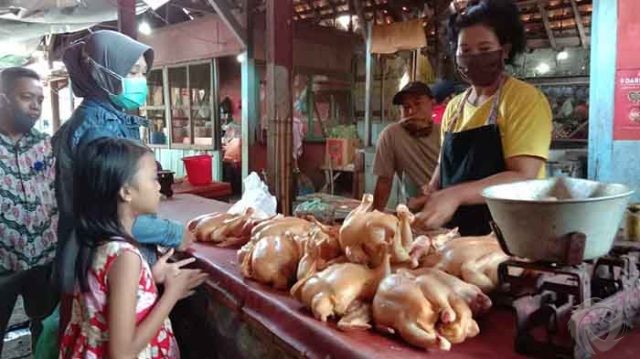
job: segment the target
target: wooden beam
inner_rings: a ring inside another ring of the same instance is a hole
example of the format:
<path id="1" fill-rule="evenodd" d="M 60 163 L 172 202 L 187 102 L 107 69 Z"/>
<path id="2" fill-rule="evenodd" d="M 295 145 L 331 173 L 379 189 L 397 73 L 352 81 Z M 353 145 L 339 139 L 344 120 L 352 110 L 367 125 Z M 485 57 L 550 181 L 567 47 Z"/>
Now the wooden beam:
<path id="1" fill-rule="evenodd" d="M 354 0 L 354 4 L 356 12 L 360 25 L 362 31 L 363 39 L 366 44 L 367 41 L 367 33 L 368 29 L 367 25 L 365 21 L 363 0 Z"/>
<path id="2" fill-rule="evenodd" d="M 292 97 L 293 61 L 293 11 L 292 0 L 267 0 L 266 16 L 267 20 L 266 29 L 267 87 L 266 92 L 267 98 L 268 138 L 267 150 L 269 154 L 267 158 L 268 166 L 268 182 L 271 190 L 278 202 L 280 213 L 291 216 L 293 199 L 293 138 L 292 118 L 293 114 Z"/>
<path id="3" fill-rule="evenodd" d="M 590 46 L 587 40 L 585 29 L 583 24 L 582 17 L 578 8 L 575 0 L 570 0 L 570 1 L 573 11 L 575 18 L 576 25 L 580 38 L 582 47 L 586 49 Z"/>
<path id="4" fill-rule="evenodd" d="M 538 8 L 541 14 L 547 36 L 553 49 L 557 49 L 557 46 L 554 34 L 553 35 L 553 30 L 550 25 L 549 18 L 547 11 L 546 12 L 544 1 L 540 0 L 538 2 Z"/>
<path id="5" fill-rule="evenodd" d="M 320 22 L 320 13 L 318 9 L 316 7 L 313 0 L 307 0 L 307 4 L 310 8 L 313 13 L 314 13 L 314 23 L 317 24 Z"/>
<path id="6" fill-rule="evenodd" d="M 242 27 L 232 12 L 230 7 L 226 0 L 207 0 L 208 2 L 213 8 L 230 30 L 244 48 L 247 48 L 248 44 L 246 37 L 246 29 Z M 250 9 L 245 9 L 246 13 L 250 11 Z"/>
<path id="7" fill-rule="evenodd" d="M 118 0 L 118 31 L 134 39 L 138 38 L 137 37 L 137 32 L 136 9 L 136 0 Z"/>

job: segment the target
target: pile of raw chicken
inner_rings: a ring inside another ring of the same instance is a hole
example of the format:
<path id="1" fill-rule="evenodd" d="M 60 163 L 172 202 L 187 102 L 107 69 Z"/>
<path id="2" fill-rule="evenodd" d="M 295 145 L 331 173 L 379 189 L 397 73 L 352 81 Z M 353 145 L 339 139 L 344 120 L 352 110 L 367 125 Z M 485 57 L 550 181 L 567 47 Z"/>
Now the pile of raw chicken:
<path id="1" fill-rule="evenodd" d="M 460 343 L 479 334 L 479 327 L 474 318 L 488 311 L 492 304 L 487 294 L 497 287 L 497 265 L 507 258 L 493 235 L 481 237 L 461 237 L 455 230 L 414 237 L 411 227 L 414 217 L 405 206 L 399 205 L 395 215 L 373 210 L 373 196 L 366 194 L 360 205 L 349 214 L 341 226 L 327 226 L 312 219 L 278 216 L 259 221 L 253 219 L 251 208 L 241 215 L 221 214 L 208 214 L 192 220 L 188 226 L 199 241 L 211 242 L 219 246 L 242 246 L 238 252 L 238 260 L 243 276 L 279 289 L 289 289 L 292 296 L 309 308 L 315 318 L 324 322 L 333 317 L 341 330 L 366 330 L 372 327 L 383 332 L 396 333 L 410 344 L 427 349 L 434 348 L 449 350 L 452 344 Z"/>

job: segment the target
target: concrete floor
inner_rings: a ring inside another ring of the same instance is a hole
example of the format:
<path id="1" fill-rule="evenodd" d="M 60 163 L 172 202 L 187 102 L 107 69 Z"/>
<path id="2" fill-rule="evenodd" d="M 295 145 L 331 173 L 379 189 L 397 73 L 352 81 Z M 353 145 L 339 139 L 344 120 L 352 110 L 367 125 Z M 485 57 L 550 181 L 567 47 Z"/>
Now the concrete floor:
<path id="1" fill-rule="evenodd" d="M 31 336 L 28 327 L 28 319 L 24 312 L 22 298 L 19 297 L 10 320 L 8 328 L 10 328 L 4 338 L 4 344 L 0 359 L 23 359 L 32 358 L 31 351 Z"/>

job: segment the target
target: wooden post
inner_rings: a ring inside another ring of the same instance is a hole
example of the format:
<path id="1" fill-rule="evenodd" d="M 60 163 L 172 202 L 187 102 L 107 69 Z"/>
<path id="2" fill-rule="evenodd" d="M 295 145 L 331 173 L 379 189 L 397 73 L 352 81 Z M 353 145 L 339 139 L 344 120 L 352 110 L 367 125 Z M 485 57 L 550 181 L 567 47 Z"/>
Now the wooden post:
<path id="1" fill-rule="evenodd" d="M 60 108 L 59 93 L 60 85 L 59 87 L 60 81 L 58 80 L 54 81 L 50 81 L 49 84 L 50 97 L 51 101 L 52 121 L 52 128 L 53 132 L 57 131 L 61 127 Z"/>
<path id="2" fill-rule="evenodd" d="M 218 58 L 213 58 L 210 65 L 211 71 L 211 89 L 212 89 L 210 101 L 211 101 L 212 115 L 211 120 L 212 132 L 212 145 L 214 150 L 213 163 L 213 177 L 215 181 L 222 181 L 223 179 L 222 147 L 221 143 L 222 137 L 221 123 L 219 107 L 220 100 L 219 95 L 219 62 Z"/>
<path id="3" fill-rule="evenodd" d="M 135 39 L 137 38 L 137 32 L 136 9 L 136 0 L 118 0 L 118 31 Z"/>
<path id="4" fill-rule="evenodd" d="M 290 215 L 292 211 L 292 195 L 293 183 L 292 162 L 293 158 L 292 149 L 292 95 L 293 39 L 293 13 L 292 0 L 273 0 L 267 1 L 266 12 L 267 22 L 266 26 L 267 46 L 267 109 L 269 125 L 268 130 L 268 179 L 270 189 L 275 195 L 278 201 L 280 211 L 286 215 Z"/>
<path id="5" fill-rule="evenodd" d="M 371 137 L 372 127 L 371 129 L 372 113 L 371 102 L 372 98 L 373 76 L 374 66 L 372 52 L 372 30 L 373 26 L 372 22 L 368 22 L 364 31 L 366 35 L 365 54 L 365 108 L 364 131 L 364 147 L 370 147 L 372 143 Z"/>
<path id="6" fill-rule="evenodd" d="M 253 15 L 253 9 L 255 5 L 255 0 L 244 0 L 245 18 L 245 25 L 246 33 L 244 37 L 246 41 L 246 46 L 241 65 L 241 97 L 242 105 L 241 113 L 242 159 L 241 170 L 243 179 L 248 176 L 251 162 L 249 152 L 250 147 L 255 144 L 255 136 L 257 124 L 260 119 L 259 78 L 256 68 L 256 63 L 254 50 Z"/>

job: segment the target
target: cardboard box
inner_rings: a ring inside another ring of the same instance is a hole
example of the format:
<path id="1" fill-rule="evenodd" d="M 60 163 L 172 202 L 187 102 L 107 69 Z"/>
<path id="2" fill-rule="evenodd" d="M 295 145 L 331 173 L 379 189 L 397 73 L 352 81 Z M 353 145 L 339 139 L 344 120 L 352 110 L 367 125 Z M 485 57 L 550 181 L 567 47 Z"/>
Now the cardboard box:
<path id="1" fill-rule="evenodd" d="M 356 139 L 330 138 L 326 138 L 325 155 L 325 162 L 328 166 L 330 163 L 332 167 L 343 167 L 353 163 L 356 151 L 360 146 L 360 141 Z"/>

